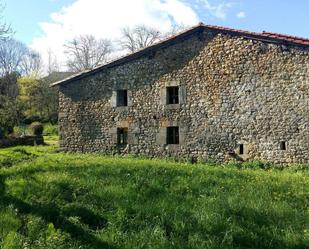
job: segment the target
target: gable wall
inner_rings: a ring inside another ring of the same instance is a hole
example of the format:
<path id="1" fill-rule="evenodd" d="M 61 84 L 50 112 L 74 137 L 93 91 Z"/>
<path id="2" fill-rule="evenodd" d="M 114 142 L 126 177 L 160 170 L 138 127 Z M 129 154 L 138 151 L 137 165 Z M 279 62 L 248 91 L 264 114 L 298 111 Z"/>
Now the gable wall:
<path id="1" fill-rule="evenodd" d="M 197 157 L 203 160 L 225 161 L 237 157 L 286 163 L 309 162 L 309 52 L 301 49 L 266 43 L 206 31 L 201 35 L 195 35 L 188 39 L 164 49 L 160 49 L 153 55 L 137 59 L 74 82 L 60 86 L 60 145 L 63 150 L 72 151 L 101 151 L 109 153 L 128 153 L 151 156 L 170 156 Z M 181 85 L 183 101 L 179 106 L 166 106 L 163 102 L 165 88 L 170 85 Z M 129 107 L 113 107 L 112 96 L 115 89 L 129 89 Z M 165 145 L 165 131 L 167 126 L 180 126 L 180 145 Z M 116 145 L 116 127 L 129 127 L 129 145 L 124 148 Z M 237 155 L 240 142 L 245 145 L 245 156 Z M 280 150 L 280 141 L 286 141 L 287 151 Z"/>

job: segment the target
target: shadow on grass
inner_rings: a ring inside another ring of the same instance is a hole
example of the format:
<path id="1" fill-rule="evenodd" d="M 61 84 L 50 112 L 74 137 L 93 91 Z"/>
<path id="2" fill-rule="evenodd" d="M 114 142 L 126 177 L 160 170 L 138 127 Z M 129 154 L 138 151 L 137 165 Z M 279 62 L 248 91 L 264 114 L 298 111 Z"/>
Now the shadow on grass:
<path id="1" fill-rule="evenodd" d="M 269 227 L 276 227 L 282 231 L 288 232 L 287 227 L 291 226 L 291 223 L 295 222 L 292 217 L 289 221 L 283 222 L 284 217 L 276 212 L 272 211 L 268 211 L 268 213 L 252 208 L 248 207 L 243 207 L 242 210 L 229 210 L 229 216 L 235 217 L 239 226 L 245 231 L 234 236 L 233 243 L 236 248 L 268 248 L 283 249 L 287 248 L 292 249 L 305 249 L 309 248 L 306 240 L 302 239 L 300 234 L 299 238 L 295 238 L 295 244 L 291 244 L 286 241 L 282 238 L 283 234 L 279 232 L 277 235 L 273 233 L 273 230 Z M 292 214 L 286 214 L 285 217 L 291 217 Z"/>
<path id="2" fill-rule="evenodd" d="M 52 203 L 42 204 L 38 203 L 34 203 L 30 204 L 22 200 L 12 196 L 6 194 L 5 187 L 5 183 L 6 177 L 0 174 L 0 200 L 1 206 L 6 206 L 13 205 L 17 209 L 19 213 L 25 215 L 29 214 L 38 216 L 42 218 L 46 223 L 53 223 L 56 229 L 60 229 L 65 232 L 69 233 L 72 238 L 77 240 L 82 244 L 88 247 L 102 249 L 107 248 L 116 248 L 99 239 L 89 231 L 69 221 L 68 217 L 73 216 L 78 216 L 83 223 L 87 225 L 91 229 L 104 229 L 107 225 L 107 220 L 102 217 L 83 207 L 71 205 L 71 206 L 63 210 L 58 207 Z"/>

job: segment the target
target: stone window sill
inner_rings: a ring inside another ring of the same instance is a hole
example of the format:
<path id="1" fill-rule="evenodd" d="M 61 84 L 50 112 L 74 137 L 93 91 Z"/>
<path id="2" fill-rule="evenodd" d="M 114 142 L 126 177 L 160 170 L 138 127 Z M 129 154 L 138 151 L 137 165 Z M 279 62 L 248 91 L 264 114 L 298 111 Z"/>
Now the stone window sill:
<path id="1" fill-rule="evenodd" d="M 129 106 L 119 106 L 115 107 L 115 110 L 120 112 L 124 111 L 128 111 L 129 110 Z"/>
<path id="2" fill-rule="evenodd" d="M 165 147 L 165 149 L 171 151 L 175 151 L 179 150 L 180 146 L 180 144 L 167 144 Z"/>
<path id="3" fill-rule="evenodd" d="M 169 105 L 165 105 L 165 109 L 170 109 L 168 110 L 173 109 L 179 109 L 180 108 L 180 104 L 167 104 Z"/>

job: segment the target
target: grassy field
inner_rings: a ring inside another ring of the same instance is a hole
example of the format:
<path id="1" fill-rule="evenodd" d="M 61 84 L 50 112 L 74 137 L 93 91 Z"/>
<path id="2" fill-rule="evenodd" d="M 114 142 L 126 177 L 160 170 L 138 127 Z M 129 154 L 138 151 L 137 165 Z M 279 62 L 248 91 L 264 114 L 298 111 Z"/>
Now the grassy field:
<path id="1" fill-rule="evenodd" d="M 49 146 L 26 147 L 17 147 L 0 150 L 0 248 L 152 248 L 309 248 L 309 168 L 297 166 L 285 170 L 271 169 L 245 169 L 251 167 L 260 168 L 260 164 L 214 166 L 198 164 L 194 165 L 177 163 L 169 161 L 114 157 L 95 154 L 65 154 L 56 152 L 57 136 L 47 137 Z"/>

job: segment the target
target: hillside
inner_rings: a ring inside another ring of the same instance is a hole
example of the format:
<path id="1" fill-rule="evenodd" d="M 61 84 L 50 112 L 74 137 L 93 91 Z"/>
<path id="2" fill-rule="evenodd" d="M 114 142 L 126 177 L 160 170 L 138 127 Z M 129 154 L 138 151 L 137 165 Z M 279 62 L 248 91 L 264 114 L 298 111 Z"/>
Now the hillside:
<path id="1" fill-rule="evenodd" d="M 18 147 L 0 150 L 0 248 L 277 248 L 309 248 L 309 171 L 298 167 L 284 170 L 240 169 L 234 165 L 216 166 L 198 164 L 194 165 L 169 161 L 114 157 L 95 154 L 67 154 L 55 152 L 56 140 L 49 140 L 50 146 L 26 147 Z"/>

